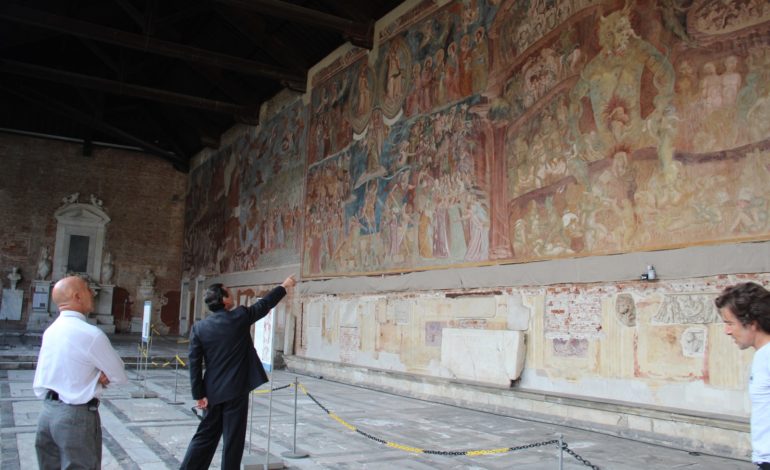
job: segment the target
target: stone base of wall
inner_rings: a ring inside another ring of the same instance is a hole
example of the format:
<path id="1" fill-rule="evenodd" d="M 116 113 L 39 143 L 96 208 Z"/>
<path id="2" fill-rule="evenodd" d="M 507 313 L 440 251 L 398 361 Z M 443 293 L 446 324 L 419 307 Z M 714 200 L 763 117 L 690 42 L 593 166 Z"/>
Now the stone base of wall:
<path id="1" fill-rule="evenodd" d="M 640 407 L 630 402 L 596 401 L 579 397 L 512 388 L 499 388 L 471 383 L 375 369 L 296 356 L 284 356 L 288 369 L 296 373 L 305 374 L 416 398 L 519 418 L 578 428 L 674 448 L 742 459 L 750 459 L 751 453 L 749 421 L 724 415 L 695 414 L 674 409 Z"/>

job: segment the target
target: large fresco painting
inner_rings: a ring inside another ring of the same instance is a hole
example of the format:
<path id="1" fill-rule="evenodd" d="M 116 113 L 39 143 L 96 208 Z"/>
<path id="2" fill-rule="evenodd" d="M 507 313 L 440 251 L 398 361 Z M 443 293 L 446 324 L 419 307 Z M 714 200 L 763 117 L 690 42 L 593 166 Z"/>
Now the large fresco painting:
<path id="1" fill-rule="evenodd" d="M 488 121 L 472 110 L 482 99 L 477 93 L 486 86 L 489 56 L 485 30 L 495 8 L 490 5 L 474 5 L 470 10 L 457 3 L 440 10 L 423 12 L 423 22 L 403 25 L 383 40 L 375 57 L 361 53 L 333 65 L 314 88 L 312 103 L 324 103 L 329 90 L 342 90 L 341 100 L 346 111 L 344 122 L 335 122 L 329 131 L 316 131 L 320 143 L 320 136 L 350 128 L 350 138 L 345 147 L 331 145 L 332 152 L 310 160 L 307 176 L 305 241 L 303 253 L 303 275 L 309 277 L 358 273 L 395 271 L 489 261 L 489 160 L 494 138 Z M 312 129 L 324 128 L 323 113 L 312 119 Z"/>
<path id="2" fill-rule="evenodd" d="M 187 203 L 184 270 L 190 276 L 198 274 L 212 275 L 281 266 L 299 262 L 301 223 L 302 180 L 305 167 L 306 141 L 305 135 L 306 109 L 298 99 L 257 128 L 242 129 L 233 139 L 192 171 Z"/>
<path id="3" fill-rule="evenodd" d="M 672 0 L 662 2 L 461 0 L 438 6 L 429 0 L 379 30 L 377 47 L 370 52 L 355 49 L 320 72 L 312 81 L 310 129 L 302 271 L 305 277 L 382 273 L 450 266 L 529 261 L 767 238 L 770 231 L 770 139 L 770 6 L 766 1 Z"/>

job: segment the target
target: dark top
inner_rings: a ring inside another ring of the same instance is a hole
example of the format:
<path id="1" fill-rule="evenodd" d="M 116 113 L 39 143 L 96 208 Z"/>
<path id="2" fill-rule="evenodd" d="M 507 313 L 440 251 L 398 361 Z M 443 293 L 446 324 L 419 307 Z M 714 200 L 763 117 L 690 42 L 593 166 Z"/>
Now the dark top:
<path id="1" fill-rule="evenodd" d="M 247 393 L 268 381 L 267 375 L 255 350 L 250 333 L 250 326 L 263 317 L 287 294 L 283 286 L 278 286 L 250 307 L 239 306 L 230 311 L 220 310 L 193 325 L 190 335 L 189 366 L 193 398 L 197 400 L 207 397 L 209 405 L 215 405 Z M 203 369 L 205 363 L 205 375 Z"/>

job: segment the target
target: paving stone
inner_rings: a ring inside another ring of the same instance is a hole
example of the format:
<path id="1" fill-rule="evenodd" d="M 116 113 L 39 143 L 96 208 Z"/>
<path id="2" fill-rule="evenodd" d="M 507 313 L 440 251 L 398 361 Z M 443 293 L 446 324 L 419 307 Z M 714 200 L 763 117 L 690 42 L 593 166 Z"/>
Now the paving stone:
<path id="1" fill-rule="evenodd" d="M 439 451 L 473 451 L 525 446 L 558 439 L 561 434 L 571 450 L 602 469 L 623 470 L 651 470 L 696 468 L 700 470 L 750 470 L 754 468 L 749 462 L 707 455 L 693 455 L 684 451 L 586 431 L 428 402 L 311 377 L 298 376 L 303 386 L 324 407 L 356 431 L 341 424 L 304 393 L 299 393 L 297 403 L 296 448 L 311 455 L 304 459 L 283 459 L 286 468 L 302 470 L 333 469 L 409 470 L 438 469 L 496 469 L 545 470 L 558 468 L 559 454 L 557 445 L 553 444 L 490 455 L 436 455 L 404 451 L 400 446 Z M 199 421 L 189 409 L 194 405 L 186 369 L 175 370 L 173 360 L 165 367 L 140 372 L 129 370 L 130 384 L 110 387 L 105 392 L 100 410 L 104 437 L 102 469 L 154 470 L 178 468 Z M 34 429 L 41 404 L 32 391 L 33 370 L 0 370 L 0 413 L 1 423 L 0 467 L 10 470 L 37 468 L 34 446 Z M 270 452 L 279 456 L 294 449 L 294 388 L 282 389 L 273 393 L 271 410 L 270 398 L 264 387 L 252 395 L 246 453 L 263 453 L 268 445 L 268 415 L 271 421 Z M 168 359 L 179 355 L 186 362 L 186 346 L 167 340 L 153 345 L 154 355 Z M 136 338 L 111 338 L 117 350 L 125 357 L 136 356 Z M 37 355 L 34 340 L 13 346 L 11 353 L 21 357 Z M 273 373 L 273 386 L 280 387 L 293 383 L 296 375 L 283 371 Z M 567 454 L 563 454 L 563 469 L 570 470 L 589 468 Z M 143 388 L 158 394 L 157 398 L 131 398 L 131 394 Z M 221 443 L 210 468 L 220 469 Z M 390 447 L 374 439 L 390 442 Z"/>

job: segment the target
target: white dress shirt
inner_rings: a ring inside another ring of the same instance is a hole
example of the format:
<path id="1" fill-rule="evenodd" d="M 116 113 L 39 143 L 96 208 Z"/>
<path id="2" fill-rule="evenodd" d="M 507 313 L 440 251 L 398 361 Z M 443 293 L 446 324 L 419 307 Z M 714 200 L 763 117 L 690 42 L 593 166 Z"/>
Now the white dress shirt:
<path id="1" fill-rule="evenodd" d="M 105 333 L 97 327 L 88 323 L 84 315 L 78 312 L 65 310 L 59 316 L 44 332 L 33 384 L 33 390 L 37 397 L 44 398 L 49 389 L 57 392 L 61 401 L 65 403 L 75 405 L 87 403 L 93 398 L 100 396 L 103 389 L 98 382 L 100 372 L 104 372 L 112 385 L 127 383 L 128 379 L 125 372 L 123 361 L 111 345 Z"/>

